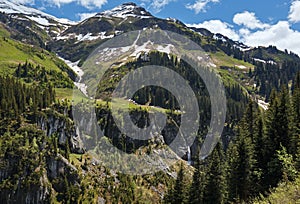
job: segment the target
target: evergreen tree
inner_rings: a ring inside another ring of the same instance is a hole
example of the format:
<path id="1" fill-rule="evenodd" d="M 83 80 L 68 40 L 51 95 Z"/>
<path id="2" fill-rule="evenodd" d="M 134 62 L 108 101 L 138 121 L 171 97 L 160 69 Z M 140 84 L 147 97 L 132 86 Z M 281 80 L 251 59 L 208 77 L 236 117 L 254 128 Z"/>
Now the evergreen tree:
<path id="1" fill-rule="evenodd" d="M 189 202 L 187 203 L 194 204 L 204 204 L 204 192 L 206 175 L 205 171 L 204 162 L 201 160 L 197 160 L 195 163 L 195 171 L 194 171 L 192 183 L 190 188 L 189 197 Z"/>
<path id="2" fill-rule="evenodd" d="M 298 72 L 293 82 L 293 91 L 292 95 L 291 116 L 290 128 L 291 134 L 291 138 L 290 149 L 289 151 L 293 156 L 295 158 L 297 167 L 300 168 L 300 72 Z"/>
<path id="3" fill-rule="evenodd" d="M 254 114 L 255 114 L 254 123 L 254 137 L 253 135 L 254 141 L 253 140 L 254 146 L 254 158 L 256 161 L 256 168 L 255 172 L 256 174 L 254 182 L 256 185 L 256 193 L 260 192 L 265 189 L 263 189 L 262 177 L 263 175 L 263 169 L 265 165 L 264 160 L 264 156 L 263 158 L 264 152 L 264 143 L 265 145 L 264 136 L 264 128 L 263 119 L 259 109 L 257 108 Z"/>
<path id="4" fill-rule="evenodd" d="M 178 173 L 174 188 L 173 197 L 172 202 L 170 203 L 178 204 L 182 203 L 186 203 L 187 196 L 187 192 L 186 190 L 187 188 L 185 180 L 184 170 L 183 163 L 181 163 L 179 172 Z"/>
<path id="5" fill-rule="evenodd" d="M 261 184 L 262 168 L 265 165 L 262 157 L 264 153 L 263 151 L 264 141 L 263 126 L 263 122 L 260 113 L 260 111 L 257 104 L 253 103 L 254 102 L 250 100 L 247 106 L 246 110 L 242 119 L 240 123 L 239 122 L 240 131 L 240 135 L 248 140 L 249 146 L 249 150 L 247 150 L 251 152 L 252 173 L 252 177 L 253 181 L 252 182 L 254 186 L 252 186 L 253 192 L 252 190 L 251 194 L 258 192 L 261 187 L 260 182 Z"/>
<path id="6" fill-rule="evenodd" d="M 183 163 L 180 164 L 180 169 L 177 175 L 177 177 L 175 183 L 174 188 L 169 190 L 168 195 L 166 195 L 164 201 L 165 203 L 176 204 L 180 204 L 187 203 L 188 199 L 187 195 L 188 185 L 184 174 L 184 170 Z"/>
<path id="7" fill-rule="evenodd" d="M 264 159 L 265 163 L 264 174 L 264 179 L 263 184 L 264 182 L 266 190 L 270 186 L 275 186 L 280 180 L 282 176 L 282 171 L 280 163 L 277 157 L 277 151 L 281 149 L 281 145 L 290 150 L 290 139 L 291 141 L 289 127 L 290 117 L 289 113 L 290 109 L 289 95 L 286 87 L 283 87 L 278 95 L 274 90 L 271 95 L 270 105 L 268 110 L 266 114 L 266 124 L 265 147 L 265 152 Z"/>
<path id="8" fill-rule="evenodd" d="M 238 129 L 238 133 L 234 141 L 231 142 L 227 151 L 227 157 L 229 168 L 228 183 L 229 181 L 229 198 L 231 201 L 238 200 L 246 200 L 250 196 L 257 192 L 257 182 L 259 179 L 260 174 L 257 165 L 256 155 L 254 141 L 256 140 L 254 137 L 254 128 L 255 122 L 253 108 L 253 104 L 254 103 L 250 102 L 247 108 L 244 116 L 239 125 Z"/>
<path id="9" fill-rule="evenodd" d="M 208 173 L 206 184 L 204 190 L 204 203 L 210 204 L 221 204 L 226 203 L 227 199 L 227 191 L 226 170 L 226 164 L 224 156 L 223 149 L 222 145 L 219 142 L 208 159 L 208 166 L 207 175 Z"/>
<path id="10" fill-rule="evenodd" d="M 280 140 L 279 140 L 282 145 L 288 149 L 290 148 L 290 132 L 289 128 L 290 116 L 290 97 L 289 92 L 286 86 L 282 86 L 281 93 L 280 91 L 279 98 L 279 103 L 278 112 L 279 110 L 278 117 L 278 121 L 281 121 L 281 124 L 278 128 L 277 126 L 278 135 L 280 138 Z M 279 147 L 280 148 L 276 150 L 278 150 L 281 148 Z"/>

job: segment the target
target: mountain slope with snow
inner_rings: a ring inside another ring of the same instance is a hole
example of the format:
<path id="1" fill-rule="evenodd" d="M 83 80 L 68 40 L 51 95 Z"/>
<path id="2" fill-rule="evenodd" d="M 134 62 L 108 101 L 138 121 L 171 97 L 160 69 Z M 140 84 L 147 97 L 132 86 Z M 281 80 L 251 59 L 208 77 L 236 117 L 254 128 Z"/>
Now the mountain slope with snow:
<path id="1" fill-rule="evenodd" d="M 61 19 L 48 14 L 33 8 L 28 7 L 21 4 L 15 3 L 5 0 L 0 0 L 0 23 L 4 27 L 11 33 L 11 37 L 15 39 L 29 44 L 36 45 L 41 47 L 46 48 L 46 44 L 65 30 L 76 23 L 66 19 Z"/>
<path id="2" fill-rule="evenodd" d="M 109 17 L 126 18 L 130 17 L 143 18 L 152 18 L 153 16 L 147 11 L 143 8 L 138 6 L 134 3 L 125 3 L 116 7 L 111 10 L 105 11 L 101 13 L 98 13 L 97 16 L 100 17 L 104 16 Z"/>
<path id="3" fill-rule="evenodd" d="M 91 53 L 95 49 L 104 42 L 118 35 L 132 31 L 150 29 L 154 29 L 166 30 L 183 35 L 197 43 L 207 53 L 207 57 L 211 57 L 212 61 L 211 66 L 217 69 L 220 68 L 229 72 L 229 75 L 234 75 L 238 78 L 240 74 L 244 74 L 255 67 L 257 62 L 268 62 L 267 65 L 271 64 L 281 67 L 284 61 L 299 61 L 298 56 L 278 50 L 275 46 L 252 48 L 240 42 L 234 41 L 227 37 L 220 34 L 215 34 L 203 28 L 195 28 L 189 27 L 180 21 L 172 18 L 162 19 L 156 17 L 143 8 L 133 3 L 124 3 L 110 10 L 99 13 L 80 22 L 75 23 L 64 19 L 60 19 L 33 8 L 10 2 L 6 0 L 0 0 L 0 26 L 4 27 L 10 33 L 12 38 L 23 42 L 50 50 L 65 59 L 77 64 L 79 68 Z M 148 53 L 151 49 L 151 41 L 143 43 L 132 47 L 136 50 L 123 59 L 132 59 L 139 56 L 142 53 Z M 166 43 L 161 46 L 155 46 L 156 50 L 170 54 L 172 53 L 172 47 Z M 256 78 L 251 79 L 247 78 L 240 82 L 247 87 L 254 86 Z"/>
<path id="4" fill-rule="evenodd" d="M 40 25 L 44 25 L 46 26 L 50 24 L 49 21 L 55 21 L 61 24 L 66 25 L 72 25 L 77 24 L 67 19 L 65 19 L 57 18 L 51 15 L 45 13 L 36 9 L 25 6 L 21 4 L 15 3 L 5 0 L 0 0 L 0 12 L 2 12 L 8 14 L 22 14 L 28 17 L 32 20 L 40 24 Z"/>

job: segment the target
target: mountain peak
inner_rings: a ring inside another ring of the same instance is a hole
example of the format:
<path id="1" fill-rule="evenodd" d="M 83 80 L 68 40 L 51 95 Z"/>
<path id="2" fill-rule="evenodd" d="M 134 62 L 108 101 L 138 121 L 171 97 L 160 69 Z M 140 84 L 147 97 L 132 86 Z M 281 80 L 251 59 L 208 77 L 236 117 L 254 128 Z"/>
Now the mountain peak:
<path id="1" fill-rule="evenodd" d="M 128 3 L 124 3 L 121 5 L 130 6 L 137 6 L 137 4 L 133 2 L 126 2 Z"/>
<path id="2" fill-rule="evenodd" d="M 6 0 L 0 0 L 0 12 L 3 12 L 9 14 L 17 13 L 28 14 L 39 14 L 48 15 L 36 9 L 28 7 L 18 3 L 14 3 Z"/>
<path id="3" fill-rule="evenodd" d="M 34 8 L 29 7 L 21 4 L 12 2 L 5 0 L 0 0 L 0 12 L 2 12 L 8 14 L 21 14 L 25 15 L 30 19 L 37 22 L 38 23 L 43 25 L 45 22 L 48 22 L 48 19 L 51 19 L 60 23 L 68 25 L 75 24 L 75 22 L 73 22 L 67 19 L 57 18 L 53 16 L 38 10 Z M 48 25 L 49 23 L 46 23 Z"/>
<path id="4" fill-rule="evenodd" d="M 137 6 L 138 5 L 132 2 L 128 2 L 130 3 L 124 3 L 110 10 L 102 12 L 96 15 L 101 16 L 111 17 L 124 18 L 132 17 L 145 18 L 151 18 L 153 17 L 150 12 L 146 11 L 143 7 Z"/>

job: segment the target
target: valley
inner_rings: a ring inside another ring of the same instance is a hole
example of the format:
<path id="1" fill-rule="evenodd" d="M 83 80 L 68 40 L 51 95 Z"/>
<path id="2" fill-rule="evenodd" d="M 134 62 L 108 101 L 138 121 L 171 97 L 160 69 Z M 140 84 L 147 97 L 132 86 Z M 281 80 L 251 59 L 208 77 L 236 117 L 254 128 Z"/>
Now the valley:
<path id="1" fill-rule="evenodd" d="M 297 203 L 299 199 L 300 131 L 300 57 L 292 52 L 279 50 L 274 46 L 251 47 L 218 33 L 213 33 L 203 28 L 189 27 L 179 20 L 157 18 L 144 8 L 132 3 L 126 3 L 78 22 L 58 18 L 33 8 L 5 0 L 0 1 L 0 203 L 269 203 Z M 176 77 L 178 74 L 192 91 L 194 99 L 184 94 L 177 96 L 165 87 L 152 85 L 142 86 L 132 94 L 126 87 L 139 78 L 147 85 L 149 78 L 158 83 L 160 77 L 181 94 L 188 92 Z M 139 72 L 141 67 L 166 67 L 169 71 L 167 75 L 162 72 L 145 73 Z M 181 101 L 188 103 L 197 102 L 197 109 L 189 110 Z M 200 76 L 189 58 L 196 59 L 198 67 L 205 75 Z M 122 130 L 130 125 L 129 120 L 137 129 L 132 128 L 127 132 Z M 212 99 L 212 90 L 220 95 Z M 137 139 L 125 133 L 137 134 Z M 128 76 L 130 81 L 121 81 Z M 163 118 L 164 126 L 159 125 Z M 133 71 L 135 77 L 129 78 Z M 120 84 L 119 93 L 115 91 Z M 200 117 L 194 119 L 193 113 Z"/>

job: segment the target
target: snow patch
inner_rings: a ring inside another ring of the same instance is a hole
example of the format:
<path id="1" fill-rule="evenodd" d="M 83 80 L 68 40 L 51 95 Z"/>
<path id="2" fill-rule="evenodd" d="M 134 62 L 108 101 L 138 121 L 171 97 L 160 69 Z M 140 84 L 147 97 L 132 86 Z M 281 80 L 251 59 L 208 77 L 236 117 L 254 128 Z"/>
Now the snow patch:
<path id="1" fill-rule="evenodd" d="M 191 151 L 189 145 L 187 148 L 187 161 L 190 166 L 192 164 L 191 155 Z"/>
<path id="2" fill-rule="evenodd" d="M 141 18 L 141 19 L 146 18 L 152 18 L 154 17 L 148 14 L 144 11 L 142 9 L 139 13 L 138 10 L 143 8 L 137 6 L 134 4 L 123 4 L 121 5 L 116 7 L 111 10 L 105 11 L 96 15 L 98 17 L 104 17 L 102 16 L 109 17 L 126 18 L 130 17 Z"/>
<path id="3" fill-rule="evenodd" d="M 214 34 L 213 39 L 217 40 L 221 40 L 223 42 L 227 42 L 227 41 L 224 36 L 222 36 L 218 34 Z"/>
<path id="4" fill-rule="evenodd" d="M 46 31 L 48 33 L 49 32 L 46 28 L 46 27 L 38 24 L 37 26 L 42 29 Z M 57 31 L 56 32 L 57 34 Z"/>
<path id="5" fill-rule="evenodd" d="M 241 47 L 237 47 L 241 50 L 240 51 L 244 52 L 249 51 L 253 49 L 252 47 L 243 47 L 245 48 Z"/>
<path id="6" fill-rule="evenodd" d="M 74 25 L 77 23 L 67 19 L 63 19 L 57 18 L 53 16 L 40 11 L 36 9 L 32 8 L 16 3 L 11 2 L 6 0 L 0 0 L 0 12 L 3 12 L 7 14 L 20 14 L 29 15 L 28 18 L 35 16 L 34 21 L 37 20 L 36 22 L 38 23 L 42 21 L 41 18 L 46 19 L 48 18 L 53 20 L 59 23 L 66 25 Z M 44 19 L 43 22 L 45 22 Z"/>
<path id="7" fill-rule="evenodd" d="M 208 55 L 204 55 L 206 56 L 197 56 L 197 59 L 202 63 L 204 63 L 204 65 L 215 68 L 217 67 L 217 65 L 213 63 Z"/>
<path id="8" fill-rule="evenodd" d="M 217 65 L 211 62 L 208 62 L 208 66 L 216 68 L 217 66 Z"/>
<path id="9" fill-rule="evenodd" d="M 26 17 L 33 21 L 37 22 L 38 24 L 46 26 L 53 25 L 55 24 L 50 24 L 48 20 L 47 19 L 40 16 L 28 16 Z"/>
<path id="10" fill-rule="evenodd" d="M 171 50 L 174 49 L 174 45 L 170 44 L 168 44 L 164 47 L 161 45 L 160 44 L 157 48 L 156 47 L 157 51 L 169 54 L 173 51 Z"/>
<path id="11" fill-rule="evenodd" d="M 254 61 L 259 62 L 266 63 L 266 61 L 261 59 L 255 58 L 253 58 Z"/>
<path id="12" fill-rule="evenodd" d="M 87 85 L 86 84 L 81 82 L 82 80 L 82 76 L 84 75 L 84 71 L 78 66 L 79 61 L 75 62 L 72 62 L 68 60 L 64 59 L 60 57 L 58 57 L 62 60 L 78 75 L 79 79 L 75 82 L 74 83 L 77 88 L 86 96 L 88 97 L 87 89 Z"/>
<path id="13" fill-rule="evenodd" d="M 235 66 L 241 69 L 246 69 L 247 67 L 243 65 L 237 65 Z"/>
<path id="14" fill-rule="evenodd" d="M 178 20 L 174 18 L 169 17 L 167 18 L 166 19 L 166 20 L 176 23 L 178 22 Z"/>
<path id="15" fill-rule="evenodd" d="M 116 30 L 115 33 L 115 35 L 119 35 L 125 32 L 123 31 Z"/>
<path id="16" fill-rule="evenodd" d="M 274 62 L 276 61 L 270 60 L 268 61 L 267 62 L 267 63 L 275 65 L 278 63 Z"/>
<path id="17" fill-rule="evenodd" d="M 134 45 L 134 50 L 135 48 L 134 52 L 129 56 L 136 57 L 138 57 L 139 53 L 144 52 L 148 52 L 152 49 L 149 48 L 149 46 L 153 45 L 153 42 L 149 41 L 140 46 Z"/>
<path id="18" fill-rule="evenodd" d="M 253 49 L 253 47 L 250 47 L 239 42 L 234 42 L 237 44 L 233 45 L 233 46 L 243 52 L 245 52 Z"/>
<path id="19" fill-rule="evenodd" d="M 276 65 L 277 63 L 275 61 L 271 60 L 266 61 L 261 59 L 255 58 L 252 59 L 257 62 L 261 62 L 267 64 L 265 63 Z"/>
<path id="20" fill-rule="evenodd" d="M 107 37 L 106 32 L 102 32 L 97 34 L 89 33 L 85 35 L 81 34 L 78 35 L 74 33 L 70 33 L 66 35 L 62 36 L 59 36 L 55 38 L 58 40 L 74 39 L 74 38 L 78 41 L 91 41 L 99 39 L 107 39 L 112 38 L 115 36 L 113 35 L 108 35 Z"/>
<path id="21" fill-rule="evenodd" d="M 132 48 L 134 48 L 134 52 L 129 56 L 138 57 L 140 53 L 145 52 L 151 52 L 149 51 L 154 50 L 165 53 L 170 54 L 174 48 L 175 47 L 171 44 L 168 44 L 163 46 L 163 45 L 154 46 L 154 43 L 151 41 L 147 41 L 147 42 L 140 46 L 139 46 L 135 44 L 134 45 Z"/>
<path id="22" fill-rule="evenodd" d="M 259 99 L 258 101 L 258 105 L 265 110 L 267 110 L 269 106 L 269 103 L 267 103 L 264 101 Z"/>

